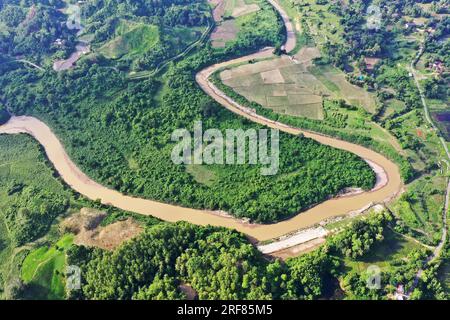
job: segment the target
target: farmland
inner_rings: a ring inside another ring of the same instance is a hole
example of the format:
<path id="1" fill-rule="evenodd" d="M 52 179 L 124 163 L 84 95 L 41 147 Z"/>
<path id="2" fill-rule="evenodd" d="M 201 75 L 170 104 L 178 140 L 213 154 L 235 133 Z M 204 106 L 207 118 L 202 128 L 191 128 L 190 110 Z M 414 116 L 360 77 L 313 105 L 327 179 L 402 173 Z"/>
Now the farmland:
<path id="1" fill-rule="evenodd" d="M 374 111 L 375 104 L 374 97 L 363 89 L 348 83 L 343 73 L 337 69 L 329 66 L 317 66 L 313 65 L 313 59 L 321 55 L 315 47 L 304 47 L 292 59 L 285 56 L 276 59 L 248 64 L 223 71 L 220 76 L 224 84 L 232 88 L 237 92 L 251 101 L 253 101 L 278 113 L 320 120 L 324 120 L 323 98 L 332 99 L 344 99 L 350 104 L 362 106 L 370 112 Z"/>
<path id="2" fill-rule="evenodd" d="M 224 48 L 227 44 L 237 39 L 240 31 L 244 28 L 245 30 L 245 25 L 251 23 L 253 24 L 257 13 L 265 15 L 266 14 L 265 9 L 262 13 L 258 13 L 263 5 L 267 10 L 267 4 L 260 0 L 210 0 L 210 2 L 213 7 L 213 17 L 216 23 L 218 24 L 211 34 L 212 46 L 215 48 Z"/>
<path id="3" fill-rule="evenodd" d="M 22 278 L 24 282 L 28 287 L 27 292 L 28 298 L 35 299 L 50 299 L 52 300 L 65 298 L 65 278 L 66 266 L 65 251 L 71 246 L 73 239 L 73 235 L 66 235 L 57 242 L 54 246 L 48 247 L 43 246 L 32 251 L 26 258 L 23 263 L 22 270 Z"/>

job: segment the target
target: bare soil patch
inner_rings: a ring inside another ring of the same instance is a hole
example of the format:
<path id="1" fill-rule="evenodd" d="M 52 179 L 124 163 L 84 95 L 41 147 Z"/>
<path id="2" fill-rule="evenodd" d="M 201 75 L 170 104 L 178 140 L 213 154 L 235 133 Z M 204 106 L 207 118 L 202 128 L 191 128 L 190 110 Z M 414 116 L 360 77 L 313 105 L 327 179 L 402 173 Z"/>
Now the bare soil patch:
<path id="1" fill-rule="evenodd" d="M 125 241 L 129 240 L 140 234 L 144 230 L 141 226 L 131 218 L 124 221 L 119 221 L 106 226 L 100 226 L 100 224 L 106 216 L 104 212 L 91 209 L 82 208 L 79 213 L 75 214 L 63 221 L 61 226 L 64 232 L 71 232 L 75 234 L 74 244 L 92 247 L 96 247 L 108 250 L 113 250 Z"/>
<path id="2" fill-rule="evenodd" d="M 220 25 L 215 28 L 211 35 L 212 45 L 212 46 L 216 48 L 223 47 L 225 46 L 226 42 L 236 39 L 239 29 L 236 25 L 235 21 L 233 20 L 229 20 L 222 22 Z"/>

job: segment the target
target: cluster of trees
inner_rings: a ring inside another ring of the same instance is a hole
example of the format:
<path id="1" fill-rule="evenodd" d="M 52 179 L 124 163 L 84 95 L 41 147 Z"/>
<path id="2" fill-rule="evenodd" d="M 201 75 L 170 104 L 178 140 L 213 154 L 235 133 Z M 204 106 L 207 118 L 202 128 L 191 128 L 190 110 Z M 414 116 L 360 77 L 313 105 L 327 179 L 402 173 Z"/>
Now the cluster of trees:
<path id="1" fill-rule="evenodd" d="M 280 261 L 268 262 L 256 248 L 242 235 L 234 231 L 219 228 L 194 226 L 186 223 L 167 224 L 163 223 L 147 229 L 141 236 L 124 244 L 113 252 L 75 246 L 68 251 L 68 263 L 82 266 L 82 290 L 70 292 L 70 298 L 93 299 L 175 299 L 186 298 L 186 292 L 183 287 L 191 289 L 199 299 L 313 299 L 323 296 L 332 279 L 338 264 L 328 254 L 325 248 L 292 260 L 285 264 Z"/>
<path id="2" fill-rule="evenodd" d="M 339 251 L 344 256 L 354 259 L 361 257 L 368 253 L 374 244 L 383 241 L 383 231 L 386 224 L 392 220 L 391 216 L 387 213 L 372 215 L 362 220 L 356 220 L 350 224 L 350 226 L 345 230 L 332 238 L 330 242 L 333 249 Z"/>
<path id="3" fill-rule="evenodd" d="M 5 124 L 10 119 L 10 115 L 6 109 L 0 104 L 0 125 Z"/>
<path id="4" fill-rule="evenodd" d="M 380 275 L 380 289 L 374 289 L 367 286 L 368 280 L 373 275 L 369 269 L 361 272 L 344 268 L 343 261 L 347 259 L 358 262 L 367 255 L 374 244 L 383 241 L 384 230 L 391 217 L 386 213 L 378 213 L 353 223 L 341 232 L 329 238 L 324 246 L 314 251 L 286 261 L 268 260 L 238 232 L 220 228 L 194 226 L 184 222 L 173 224 L 164 223 L 150 227 L 138 237 L 124 244 L 113 252 L 79 246 L 72 247 L 68 252 L 68 263 L 80 266 L 82 271 L 82 290 L 69 292 L 69 298 L 74 299 L 246 299 L 312 299 L 332 297 L 339 289 L 349 299 L 385 299 L 394 293 L 398 285 L 404 285 L 406 292 L 413 286 L 417 270 L 422 267 L 427 254 L 424 250 L 413 250 L 405 257 L 390 260 Z M 428 269 L 418 283 L 410 299 L 445 299 L 442 286 L 437 278 L 437 264 Z"/>
<path id="5" fill-rule="evenodd" d="M 8 54 L 14 56 L 19 56 L 23 55 L 38 60 L 42 59 L 46 56 L 57 53 L 63 55 L 73 50 L 74 44 L 74 36 L 72 31 L 68 29 L 66 25 L 67 17 L 58 10 L 62 5 L 62 1 L 5 1 L 0 8 L 0 23 L 7 28 L 0 33 L 0 53 Z M 59 38 L 66 40 L 63 46 L 55 46 L 55 40 Z"/>
<path id="6" fill-rule="evenodd" d="M 407 70 L 399 67 L 393 63 L 391 64 L 386 64 L 382 66 L 379 71 L 379 75 L 376 77 L 376 81 L 380 86 L 385 85 L 383 86 L 389 87 L 395 89 L 395 93 L 394 97 L 399 100 L 405 102 L 406 110 L 409 111 L 415 109 L 421 108 L 421 105 L 419 93 L 414 83 Z"/>
<path id="7" fill-rule="evenodd" d="M 57 216 L 66 211 L 70 202 L 66 197 L 50 192 L 46 190 L 28 186 L 14 185 L 8 194 L 12 201 L 10 202 L 8 207 L 3 213 L 9 230 L 11 230 L 11 234 L 16 246 L 19 246 L 36 239 L 45 234 L 51 221 Z"/>
<path id="8" fill-rule="evenodd" d="M 258 12 L 241 17 L 238 27 L 239 31 L 235 40 L 230 42 L 224 49 L 224 54 L 230 56 L 235 56 L 242 55 L 250 51 L 254 51 L 265 46 L 273 46 L 279 49 L 284 42 L 285 38 L 284 25 L 281 18 L 270 4 L 264 1 L 261 1 L 257 4 L 262 8 Z"/>
<path id="9" fill-rule="evenodd" d="M 448 95 L 449 95 L 450 91 L 448 87 L 448 83 L 443 79 L 431 78 L 424 81 L 423 86 L 424 91 L 427 98 L 435 99 L 439 99 L 446 100 Z"/>

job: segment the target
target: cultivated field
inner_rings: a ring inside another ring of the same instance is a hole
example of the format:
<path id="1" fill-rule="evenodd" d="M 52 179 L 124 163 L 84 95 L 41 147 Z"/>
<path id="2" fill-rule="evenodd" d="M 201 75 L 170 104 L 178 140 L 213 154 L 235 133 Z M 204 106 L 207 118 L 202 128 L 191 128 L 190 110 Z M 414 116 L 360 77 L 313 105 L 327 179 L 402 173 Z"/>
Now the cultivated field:
<path id="1" fill-rule="evenodd" d="M 214 7 L 213 14 L 214 19 L 218 25 L 211 35 L 212 45 L 213 47 L 218 48 L 225 47 L 226 42 L 236 39 L 239 29 L 239 24 L 236 19 L 261 10 L 259 6 L 254 0 L 209 0 L 210 4 Z"/>
<path id="2" fill-rule="evenodd" d="M 22 280 L 28 285 L 29 289 L 30 298 L 37 299 L 63 299 L 65 296 L 65 276 L 64 276 L 66 264 L 65 251 L 71 246 L 73 239 L 73 235 L 66 235 L 52 247 L 48 248 L 45 246 L 39 248 L 30 253 L 26 258 L 22 267 Z"/>
<path id="3" fill-rule="evenodd" d="M 269 108 L 278 113 L 315 119 L 323 119 L 324 115 L 322 103 L 324 97 L 340 98 L 345 99 L 350 103 L 363 106 L 367 111 L 373 111 L 376 106 L 371 95 L 363 89 L 350 84 L 343 73 L 333 67 L 318 67 L 313 65 L 313 59 L 320 56 L 319 52 L 316 48 L 304 47 L 292 58 L 284 56 L 271 60 L 242 65 L 235 68 L 224 70 L 220 75 L 223 82 L 248 99 Z"/>
<path id="4" fill-rule="evenodd" d="M 108 58 L 113 59 L 118 59 L 125 55 L 133 56 L 144 52 L 158 43 L 159 37 L 158 26 L 139 24 L 128 31 L 120 35 L 103 45 L 98 51 Z"/>

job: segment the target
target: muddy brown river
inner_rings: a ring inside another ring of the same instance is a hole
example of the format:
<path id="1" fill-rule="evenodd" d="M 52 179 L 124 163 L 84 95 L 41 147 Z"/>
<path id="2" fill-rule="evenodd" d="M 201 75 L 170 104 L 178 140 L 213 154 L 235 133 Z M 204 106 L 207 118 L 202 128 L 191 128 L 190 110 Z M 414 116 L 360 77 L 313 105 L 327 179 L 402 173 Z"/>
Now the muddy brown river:
<path id="1" fill-rule="evenodd" d="M 211 225 L 232 228 L 244 233 L 257 240 L 262 241 L 272 239 L 316 224 L 327 219 L 358 211 L 373 204 L 388 201 L 402 190 L 402 185 L 399 169 L 394 163 L 382 155 L 367 148 L 345 141 L 292 127 L 263 117 L 238 104 L 213 85 L 208 79 L 210 75 L 220 68 L 253 59 L 272 56 L 273 48 L 267 48 L 255 54 L 211 66 L 198 73 L 196 77 L 197 82 L 205 92 L 229 110 L 254 122 L 295 135 L 302 133 L 306 136 L 326 145 L 351 152 L 363 158 L 370 163 L 374 164 L 378 171 L 382 171 L 383 183 L 370 191 L 328 200 L 309 209 L 287 220 L 273 224 L 263 225 L 246 223 L 229 216 L 210 211 L 187 208 L 145 199 L 132 197 L 110 189 L 94 181 L 87 176 L 74 164 L 65 151 L 63 146 L 57 137 L 46 124 L 36 118 L 23 116 L 19 117 L 12 117 L 8 123 L 0 127 L 0 133 L 7 134 L 27 133 L 34 137 L 44 148 L 48 158 L 62 178 L 71 188 L 90 199 L 95 200 L 99 199 L 102 203 L 114 206 L 121 209 L 145 215 L 151 215 L 169 222 L 184 221 L 199 225 Z M 286 25 L 288 35 L 285 47 L 289 53 L 295 46 L 295 37 L 292 26 L 286 14 L 273 0 L 269 0 L 280 13 Z"/>

